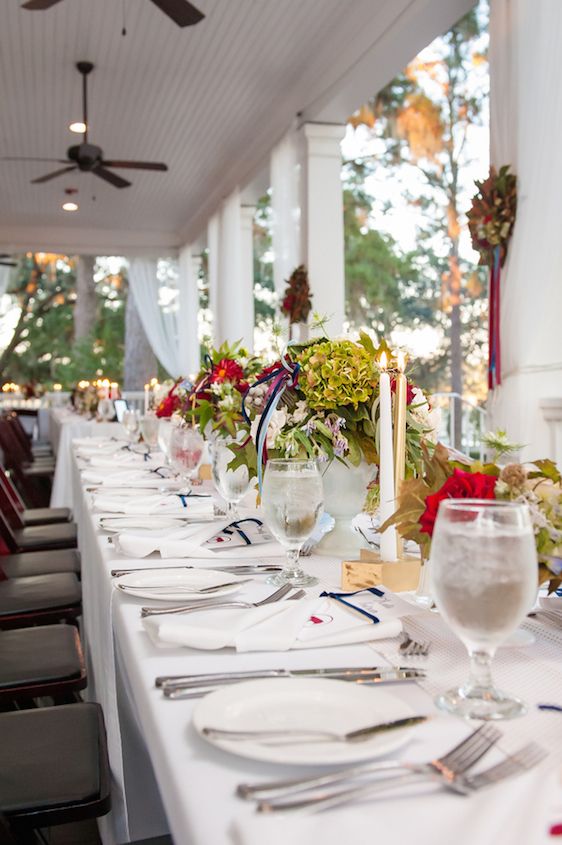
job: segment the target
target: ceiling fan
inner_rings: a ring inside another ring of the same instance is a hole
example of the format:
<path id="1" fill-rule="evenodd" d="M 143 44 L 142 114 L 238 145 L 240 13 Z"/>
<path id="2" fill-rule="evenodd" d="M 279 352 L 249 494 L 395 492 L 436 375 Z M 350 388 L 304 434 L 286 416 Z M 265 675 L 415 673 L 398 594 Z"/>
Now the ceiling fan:
<path id="1" fill-rule="evenodd" d="M 83 78 L 83 122 L 86 128 L 83 134 L 83 143 L 72 146 L 67 150 L 67 159 L 57 159 L 25 157 L 2 157 L 6 161 L 18 161 L 22 160 L 33 161 L 54 162 L 67 165 L 63 168 L 32 180 L 31 184 L 41 184 L 75 170 L 92 173 L 119 188 L 126 188 L 132 184 L 107 168 L 114 168 L 135 169 L 157 171 L 167 171 L 169 167 L 165 163 L 118 160 L 105 160 L 101 148 L 88 142 L 87 87 L 87 77 L 95 67 L 91 62 L 80 61 L 76 65 Z"/>
<path id="2" fill-rule="evenodd" d="M 4 260 L 7 259 L 11 259 L 11 256 L 8 254 L 0 254 L 0 266 L 16 267 L 18 263 L 11 260 Z"/>
<path id="3" fill-rule="evenodd" d="M 205 15 L 187 0 L 152 0 L 152 2 L 175 22 L 178 26 L 183 27 L 195 25 L 203 19 Z M 22 8 L 30 10 L 46 10 L 62 1 L 60 0 L 28 0 L 22 4 Z"/>

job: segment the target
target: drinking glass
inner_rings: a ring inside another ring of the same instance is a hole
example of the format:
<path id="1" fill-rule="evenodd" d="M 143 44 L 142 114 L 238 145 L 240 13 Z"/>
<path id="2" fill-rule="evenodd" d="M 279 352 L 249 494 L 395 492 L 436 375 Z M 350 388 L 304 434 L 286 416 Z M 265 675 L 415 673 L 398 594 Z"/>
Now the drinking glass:
<path id="1" fill-rule="evenodd" d="M 238 442 L 235 438 L 216 436 L 210 443 L 212 475 L 213 481 L 219 493 L 227 504 L 227 517 L 236 518 L 238 515 L 237 506 L 249 489 L 250 483 L 250 477 L 248 467 L 243 464 L 234 470 L 228 468 L 235 455 L 232 447 Z"/>
<path id="2" fill-rule="evenodd" d="M 108 398 L 104 398 L 99 401 L 97 409 L 98 415 L 102 421 L 106 422 L 112 420 L 115 416 L 115 409 L 113 403 L 113 401 Z"/>
<path id="3" fill-rule="evenodd" d="M 149 413 L 141 417 L 140 424 L 140 430 L 144 441 L 151 450 L 157 447 L 159 440 L 159 418 L 154 414 Z"/>
<path id="4" fill-rule="evenodd" d="M 491 663 L 497 647 L 515 630 L 535 601 L 537 590 L 537 556 L 533 528 L 526 504 L 488 500 L 450 500 L 441 501 L 432 540 L 431 555 L 432 590 L 438 609 L 447 623 L 467 648 L 470 659 L 470 674 L 466 683 L 439 696 L 435 703 L 442 709 L 463 717 L 486 720 L 511 718 L 524 714 L 526 707 L 520 700 L 495 688 L 491 675 Z"/>
<path id="5" fill-rule="evenodd" d="M 304 572 L 299 564 L 300 549 L 305 541 L 310 537 L 323 510 L 323 488 L 321 475 L 316 462 L 309 460 L 294 460 L 275 459 L 267 461 L 262 492 L 262 504 L 267 525 L 277 540 L 286 548 L 287 558 L 283 571 L 269 579 L 270 583 L 282 585 L 288 583 L 298 586 L 309 586 L 317 583 L 317 579 Z"/>
<path id="6" fill-rule="evenodd" d="M 158 446 L 165 456 L 166 464 L 170 465 L 170 447 L 172 432 L 173 434 L 174 425 L 168 417 L 164 419 L 160 419 L 158 431 Z"/>
<path id="7" fill-rule="evenodd" d="M 192 487 L 192 481 L 200 465 L 204 448 L 204 439 L 195 427 L 173 426 L 170 442 L 170 456 L 171 462 L 178 470 L 181 477 L 185 480 L 188 492 Z"/>
<path id="8" fill-rule="evenodd" d="M 127 433 L 129 441 L 132 443 L 137 442 L 140 423 L 140 412 L 136 409 L 129 409 L 124 412 L 123 416 L 122 423 Z"/>

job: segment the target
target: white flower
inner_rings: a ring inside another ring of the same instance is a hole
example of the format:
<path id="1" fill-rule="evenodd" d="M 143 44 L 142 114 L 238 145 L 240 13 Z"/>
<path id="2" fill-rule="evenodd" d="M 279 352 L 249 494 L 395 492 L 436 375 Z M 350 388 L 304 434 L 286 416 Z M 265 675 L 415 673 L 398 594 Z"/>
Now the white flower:
<path id="1" fill-rule="evenodd" d="M 305 400 L 299 400 L 292 414 L 292 422 L 296 424 L 303 422 L 306 418 L 308 414 L 308 409 L 307 404 Z"/>
<path id="2" fill-rule="evenodd" d="M 413 388 L 414 397 L 410 407 L 411 414 L 418 423 L 423 426 L 425 435 L 427 439 L 435 443 L 437 442 L 439 433 L 441 426 L 441 409 L 437 407 L 430 409 L 429 403 L 422 390 L 417 386 Z"/>
<path id="3" fill-rule="evenodd" d="M 274 449 L 276 440 L 287 422 L 287 415 L 285 410 L 275 410 L 270 419 L 267 432 L 266 444 L 268 449 Z M 257 431 L 262 415 L 257 415 L 251 423 L 251 435 L 254 442 L 257 442 Z"/>

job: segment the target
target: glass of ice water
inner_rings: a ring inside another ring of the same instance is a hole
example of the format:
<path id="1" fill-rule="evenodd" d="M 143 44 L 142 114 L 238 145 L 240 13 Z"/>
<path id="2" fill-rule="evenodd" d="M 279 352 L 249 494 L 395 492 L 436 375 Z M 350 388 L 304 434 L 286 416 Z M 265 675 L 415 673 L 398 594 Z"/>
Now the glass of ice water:
<path id="1" fill-rule="evenodd" d="M 262 494 L 262 503 L 266 522 L 273 535 L 287 549 L 287 561 L 283 571 L 269 579 L 270 583 L 281 584 L 290 583 L 297 586 L 309 586 L 317 583 L 317 579 L 304 572 L 299 563 L 300 550 L 304 542 L 310 537 L 323 510 L 323 490 L 322 479 L 316 462 L 311 460 L 294 460 L 274 459 L 268 461 L 265 472 Z"/>
<path id="2" fill-rule="evenodd" d="M 171 461 L 187 484 L 187 491 L 191 490 L 193 479 L 199 468 L 202 459 L 204 447 L 204 440 L 198 429 L 188 426 L 181 426 L 173 426 L 170 443 L 170 455 Z"/>
<path id="3" fill-rule="evenodd" d="M 124 412 L 122 423 L 127 433 L 129 441 L 133 443 L 137 442 L 140 424 L 140 412 L 135 409 L 129 409 Z"/>
<path id="4" fill-rule="evenodd" d="M 140 430 L 144 441 L 149 448 L 149 450 L 155 449 L 158 445 L 159 425 L 160 422 L 158 417 L 153 413 L 143 415 L 140 421 Z"/>
<path id="5" fill-rule="evenodd" d="M 234 448 L 238 442 L 235 438 L 215 436 L 210 443 L 212 478 L 217 490 L 227 504 L 227 517 L 237 518 L 237 506 L 248 491 L 250 484 L 250 477 L 248 467 L 243 465 L 231 470 L 228 465 L 236 458 Z"/>
<path id="6" fill-rule="evenodd" d="M 526 504 L 488 500 L 450 500 L 441 501 L 432 540 L 431 555 L 432 590 L 438 609 L 447 623 L 468 649 L 470 660 L 470 675 L 464 685 L 441 694 L 435 702 L 442 709 L 463 717 L 486 720 L 512 718 L 525 713 L 525 705 L 518 699 L 494 687 L 491 674 L 491 663 L 497 647 L 515 630 L 535 602 L 538 584 L 537 556 L 534 535 L 529 512 Z"/>

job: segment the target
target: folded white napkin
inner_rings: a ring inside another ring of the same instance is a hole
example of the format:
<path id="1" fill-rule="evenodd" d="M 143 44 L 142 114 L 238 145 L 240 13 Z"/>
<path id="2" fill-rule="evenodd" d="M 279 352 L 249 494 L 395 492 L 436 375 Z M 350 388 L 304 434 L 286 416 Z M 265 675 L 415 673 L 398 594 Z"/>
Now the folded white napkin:
<path id="1" fill-rule="evenodd" d="M 128 489 L 132 487 L 151 488 L 157 489 L 171 487 L 179 487 L 181 480 L 176 477 L 164 478 L 154 472 L 140 468 L 136 469 L 115 471 L 106 471 L 102 468 L 85 470 L 82 474 L 82 479 L 85 483 L 110 488 L 119 488 Z"/>
<path id="2" fill-rule="evenodd" d="M 187 497 L 185 507 L 179 495 L 169 494 L 148 493 L 145 495 L 139 494 L 132 498 L 109 492 L 96 495 L 93 499 L 93 508 L 95 512 L 102 512 L 110 514 L 142 515 L 159 514 L 167 514 L 186 517 L 195 516 L 212 516 L 214 512 L 214 506 L 212 497 Z M 134 556 L 141 557 L 151 553 L 144 550 Z M 144 543 L 150 545 L 150 541 L 143 537 Z M 147 523 L 147 529 L 151 525 Z"/>
<path id="3" fill-rule="evenodd" d="M 399 618 L 374 624 L 339 603 L 328 598 L 315 597 L 298 601 L 284 601 L 249 609 L 204 610 L 187 614 L 155 616 L 143 618 L 143 625 L 156 644 L 179 645 L 204 650 L 215 650 L 230 646 L 239 652 L 260 651 L 285 651 L 291 649 L 316 648 L 369 641 L 399 636 L 403 626 Z"/>
<path id="4" fill-rule="evenodd" d="M 161 466 L 165 463 L 165 458 L 163 454 L 159 453 L 153 453 L 146 458 L 141 454 L 120 450 L 113 454 L 97 454 L 99 453 L 84 455 L 80 449 L 77 453 L 77 457 L 86 458 L 89 468 L 96 468 L 120 469 L 133 468 L 154 469 Z"/>
<path id="5" fill-rule="evenodd" d="M 139 536 L 130 531 L 118 535 L 118 548 L 124 555 L 135 557 L 145 557 L 155 552 L 159 552 L 163 558 L 185 558 L 192 557 L 210 559 L 218 562 L 226 558 L 249 558 L 283 556 L 285 552 L 282 546 L 275 541 L 246 546 L 222 547 L 216 551 L 204 546 L 205 542 L 230 524 L 228 520 L 203 526 L 188 526 L 163 538 L 157 535 L 153 537 Z M 184 516 L 199 515 L 205 510 L 192 507 L 188 498 L 188 508 L 182 510 Z M 141 498 L 134 500 L 135 510 L 121 511 L 128 513 L 147 513 L 141 510 Z M 96 509 L 104 510 L 106 497 L 98 496 L 96 500 Z M 174 510 L 150 510 L 148 513 L 180 513 L 176 505 Z M 212 503 L 212 499 L 193 499 L 193 502 L 201 502 Z M 207 505 L 212 513 L 212 504 Z M 176 501 L 182 505 L 176 496 Z"/>

